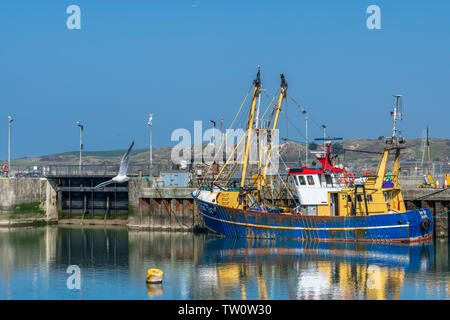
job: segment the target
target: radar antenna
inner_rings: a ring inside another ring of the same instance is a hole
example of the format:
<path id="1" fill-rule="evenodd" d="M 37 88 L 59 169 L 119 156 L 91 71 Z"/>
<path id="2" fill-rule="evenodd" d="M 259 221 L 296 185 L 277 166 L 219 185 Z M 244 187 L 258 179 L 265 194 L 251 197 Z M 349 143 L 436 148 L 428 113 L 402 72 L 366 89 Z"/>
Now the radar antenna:
<path id="1" fill-rule="evenodd" d="M 393 118 L 393 123 L 392 136 L 393 137 L 385 139 L 387 144 L 391 144 L 396 147 L 399 147 L 400 144 L 403 144 L 407 141 L 402 137 L 401 136 L 401 130 L 398 129 L 398 121 L 403 119 L 402 95 L 397 94 L 392 96 L 395 98 L 395 102 L 394 111 L 390 113 Z"/>

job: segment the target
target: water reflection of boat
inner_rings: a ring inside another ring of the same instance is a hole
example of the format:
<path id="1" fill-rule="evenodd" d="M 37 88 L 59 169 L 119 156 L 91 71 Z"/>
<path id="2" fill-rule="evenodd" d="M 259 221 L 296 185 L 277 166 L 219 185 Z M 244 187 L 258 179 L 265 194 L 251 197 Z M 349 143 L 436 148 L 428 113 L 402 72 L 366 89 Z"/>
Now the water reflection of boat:
<path id="1" fill-rule="evenodd" d="M 203 254 L 200 260 L 200 264 L 209 267 L 216 266 L 218 281 L 230 288 L 241 291 L 241 298 L 246 297 L 250 281 L 254 280 L 258 291 L 258 298 L 271 298 L 266 284 L 274 281 L 286 283 L 289 298 L 296 299 L 353 299 L 357 298 L 378 299 L 398 299 L 406 274 L 430 270 L 434 255 L 432 242 L 410 245 L 401 245 L 366 243 L 301 242 L 276 240 L 227 238 L 207 240 Z"/>
<path id="2" fill-rule="evenodd" d="M 342 259 L 356 263 L 363 262 L 371 264 L 374 263 L 385 266 L 409 268 L 407 269 L 411 271 L 426 269 L 430 267 L 433 256 L 433 246 L 431 242 L 412 244 L 390 244 L 368 243 L 314 242 L 307 241 L 301 242 L 282 240 L 254 239 L 234 238 L 220 238 L 208 240 L 205 247 L 204 257 L 210 261 L 223 262 L 237 261 L 239 258 L 265 260 L 278 259 L 284 256 L 294 258 L 311 258 L 316 257 L 319 259 Z"/>

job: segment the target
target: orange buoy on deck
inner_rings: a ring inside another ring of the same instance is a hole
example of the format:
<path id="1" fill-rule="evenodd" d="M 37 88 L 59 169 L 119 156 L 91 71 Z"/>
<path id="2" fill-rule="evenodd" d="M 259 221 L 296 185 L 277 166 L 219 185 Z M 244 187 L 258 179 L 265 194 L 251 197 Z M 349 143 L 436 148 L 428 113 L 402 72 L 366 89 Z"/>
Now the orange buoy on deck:
<path id="1" fill-rule="evenodd" d="M 366 171 L 364 175 L 364 177 L 368 176 L 372 176 L 375 177 L 375 174 L 374 173 L 370 171 Z"/>
<path id="2" fill-rule="evenodd" d="M 344 176 L 344 181 L 348 184 L 349 184 L 353 183 L 355 179 L 353 173 L 349 172 L 346 172 Z M 347 178 L 350 177 L 350 179 Z"/>

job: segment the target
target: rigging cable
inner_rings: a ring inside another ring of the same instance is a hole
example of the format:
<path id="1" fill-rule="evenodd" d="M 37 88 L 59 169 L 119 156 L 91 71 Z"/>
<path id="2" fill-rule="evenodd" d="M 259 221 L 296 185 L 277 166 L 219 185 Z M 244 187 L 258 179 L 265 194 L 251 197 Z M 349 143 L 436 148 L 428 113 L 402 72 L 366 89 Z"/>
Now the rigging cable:
<path id="1" fill-rule="evenodd" d="M 243 135 L 224 165 L 219 173 L 213 182 L 213 183 L 216 182 L 229 162 L 236 151 L 238 147 L 242 142 L 243 138 L 247 135 L 246 131 L 244 135 Z M 225 178 L 226 183 L 231 179 L 232 175 L 236 172 L 238 163 L 239 163 L 239 159 L 242 155 L 237 155 L 236 163 L 233 166 L 231 170 Z M 273 102 L 276 96 L 276 94 L 271 98 L 266 92 L 266 90 L 261 88 L 261 92 L 265 92 L 263 93 L 271 100 L 269 104 L 260 118 L 261 123 L 266 113 L 269 109 Z M 278 93 L 279 89 L 277 92 Z M 231 172 L 231 177 L 230 175 Z"/>
<path id="2" fill-rule="evenodd" d="M 278 171 L 277 170 L 277 174 L 280 179 L 284 185 L 286 189 L 296 204 L 297 204 L 297 202 L 294 196 L 290 190 L 288 186 L 284 181 L 282 177 L 280 175 Z M 287 166 L 284 161 L 283 158 L 280 153 L 280 150 L 278 150 L 278 154 L 281 160 L 287 169 Z M 299 204 L 300 206 L 300 203 Z"/>
<path id="3" fill-rule="evenodd" d="M 288 93 L 287 94 L 291 100 L 295 103 L 300 110 L 301 111 L 305 113 L 307 113 L 305 109 Z M 312 120 L 313 123 L 320 129 L 322 129 L 322 126 L 317 123 L 312 117 L 310 113 L 308 113 L 309 117 L 308 119 Z"/>
<path id="4" fill-rule="evenodd" d="M 201 188 L 209 172 L 212 167 L 212 165 L 215 161 L 218 154 L 220 154 L 220 151 L 226 140 L 226 136 L 228 133 L 229 129 L 231 129 L 236 119 L 240 113 L 241 110 L 245 103 L 246 99 L 247 99 L 253 85 L 252 85 L 248 91 L 237 113 L 225 135 L 225 139 L 222 139 L 221 144 L 219 147 L 219 152 L 215 153 L 215 155 L 212 163 L 208 168 L 208 169 L 203 178 L 199 188 Z"/>

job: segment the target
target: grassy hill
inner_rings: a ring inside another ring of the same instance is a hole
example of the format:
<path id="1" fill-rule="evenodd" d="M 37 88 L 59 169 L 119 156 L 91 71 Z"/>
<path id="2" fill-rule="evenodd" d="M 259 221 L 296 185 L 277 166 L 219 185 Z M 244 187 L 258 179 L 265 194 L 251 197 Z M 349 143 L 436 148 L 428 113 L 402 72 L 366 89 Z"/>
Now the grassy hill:
<path id="1" fill-rule="evenodd" d="M 83 156 L 92 157 L 98 157 L 102 158 L 117 157 L 123 156 L 127 150 L 128 149 L 118 149 L 120 150 L 99 151 L 89 151 L 83 152 Z M 56 156 L 72 156 L 79 157 L 79 151 L 70 151 L 72 152 L 67 152 L 59 154 L 54 155 Z M 135 155 L 147 151 L 144 149 L 139 149 L 137 150 L 132 150 L 131 155 L 133 156 Z"/>
<path id="2" fill-rule="evenodd" d="M 371 162 L 378 162 L 380 155 L 376 154 L 353 152 L 348 150 L 360 150 L 376 152 L 382 152 L 384 145 L 384 138 L 380 137 L 379 139 L 354 139 L 336 142 L 334 146 L 334 151 L 338 154 L 341 161 L 354 163 Z M 37 166 L 57 164 L 78 164 L 79 158 L 79 151 L 72 151 L 58 154 L 22 158 L 13 160 L 14 166 Z M 99 151 L 87 151 L 83 152 L 83 164 L 90 165 L 90 164 L 107 165 L 111 164 L 118 165 L 126 149 L 117 149 L 119 150 Z M 430 153 L 430 157 L 432 161 L 443 161 L 448 162 L 450 154 L 450 140 L 437 138 L 430 139 L 431 146 Z M 305 145 L 292 142 L 286 142 L 281 145 L 281 154 L 284 161 L 293 162 L 298 163 L 299 156 L 304 159 Z M 407 141 L 405 148 L 402 152 L 401 160 L 412 160 L 420 161 L 422 157 L 422 139 L 415 139 Z M 172 147 L 153 148 L 153 159 L 154 163 L 162 162 L 167 163 L 170 159 Z M 148 149 L 136 149 L 132 151 L 131 164 L 148 164 L 149 160 L 149 153 Z M 314 154 L 310 153 L 309 159 L 315 159 Z M 424 160 L 428 161 L 428 154 L 426 151 Z M 321 149 L 323 145 L 319 144 L 315 147 Z"/>
<path id="3" fill-rule="evenodd" d="M 379 139 L 353 139 L 334 143 L 335 153 L 339 154 L 342 159 L 344 156 L 346 161 L 356 161 L 379 160 L 380 154 L 363 153 L 350 151 L 355 150 L 374 152 L 382 152 L 384 148 L 384 137 L 380 137 Z M 450 156 L 450 140 L 446 139 L 432 138 L 434 139 L 430 139 L 430 161 L 448 161 Z M 422 159 L 422 139 L 414 139 L 406 142 L 405 147 L 401 154 L 401 160 L 418 161 Z M 299 151 L 304 158 L 305 146 L 292 142 L 285 142 L 281 148 L 281 153 L 284 159 L 290 161 L 295 161 L 298 157 Z M 317 144 L 317 150 L 322 150 L 323 146 L 322 144 Z M 426 150 L 425 154 L 424 161 L 428 161 L 428 154 Z M 313 153 L 310 157 L 314 158 Z"/>

